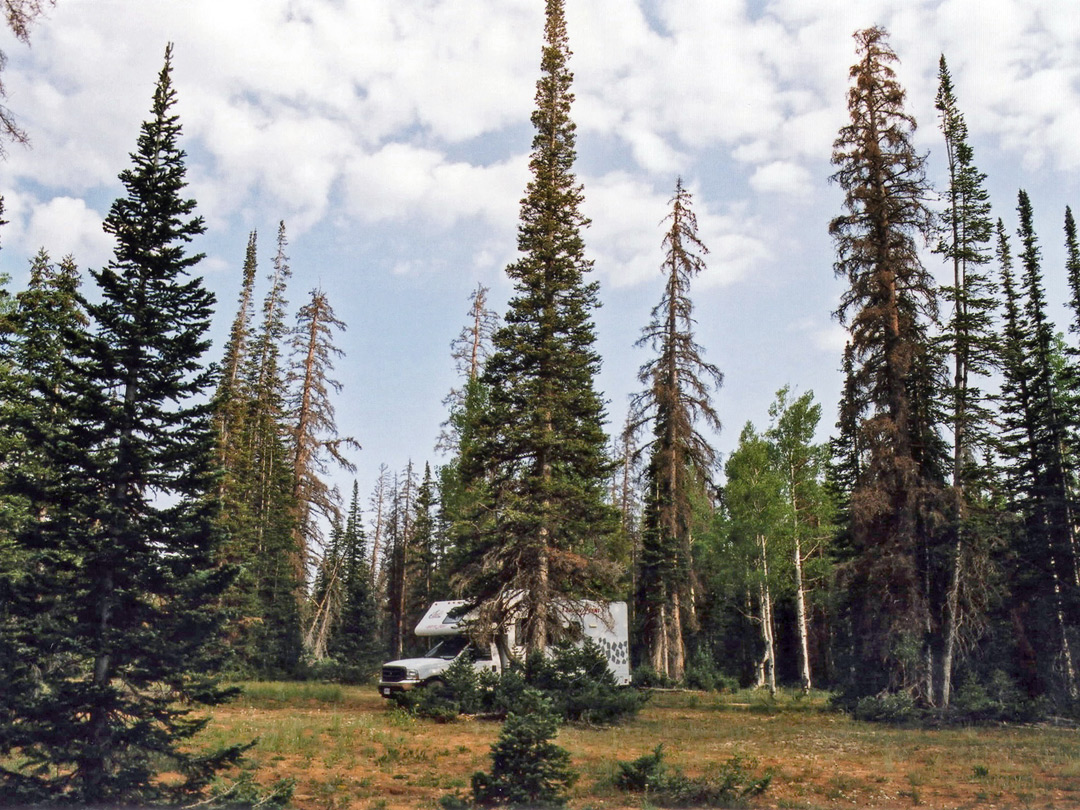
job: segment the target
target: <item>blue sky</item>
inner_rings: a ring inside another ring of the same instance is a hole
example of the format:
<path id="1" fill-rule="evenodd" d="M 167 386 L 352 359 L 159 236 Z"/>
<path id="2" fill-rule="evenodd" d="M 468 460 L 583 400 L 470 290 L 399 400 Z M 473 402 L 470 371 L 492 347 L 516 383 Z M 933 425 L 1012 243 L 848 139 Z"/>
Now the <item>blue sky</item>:
<path id="1" fill-rule="evenodd" d="M 432 463 L 445 395 L 456 382 L 448 345 L 465 323 L 470 291 L 483 282 L 500 313 L 511 291 L 502 270 L 515 257 L 518 204 L 524 190 L 542 31 L 543 0 L 112 0 L 60 0 L 25 46 L 3 32 L 7 101 L 32 139 L 32 149 L 11 147 L 0 177 L 10 223 L 1 234 L 0 268 L 22 286 L 31 254 L 44 245 L 55 258 L 70 252 L 84 269 L 106 263 L 112 247 L 100 228 L 146 112 L 167 41 L 175 42 L 175 76 L 191 185 L 209 231 L 196 247 L 209 255 L 201 268 L 219 300 L 216 354 L 234 309 L 248 232 L 259 231 L 261 275 L 269 272 L 278 220 L 286 221 L 293 278 L 289 298 L 295 311 L 315 286 L 323 288 L 349 331 L 340 338 L 338 425 L 365 447 L 355 455 L 361 492 L 370 492 L 378 466 Z M 945 52 L 996 211 L 1014 232 L 1016 191 L 1023 186 L 1031 194 L 1056 318 L 1065 325 L 1062 235 L 1063 206 L 1080 202 L 1080 4 L 1066 0 L 566 0 L 578 129 L 578 171 L 592 225 L 585 235 L 604 303 L 596 318 L 603 371 L 599 381 L 614 426 L 621 424 L 645 351 L 632 347 L 660 295 L 661 223 L 678 175 L 692 192 L 709 268 L 693 288 L 700 342 L 726 379 L 713 401 L 725 425 L 715 444 L 729 452 L 747 419 L 765 428 L 768 406 L 780 386 L 814 390 L 824 409 L 823 437 L 834 421 L 844 332 L 831 317 L 839 293 L 827 224 L 840 210 L 841 192 L 829 183 L 831 143 L 846 119 L 847 72 L 855 57 L 852 32 L 877 23 L 889 29 L 931 179 L 943 186 L 943 150 L 933 108 L 938 56 Z M 926 264 L 945 275 L 935 256 Z"/>

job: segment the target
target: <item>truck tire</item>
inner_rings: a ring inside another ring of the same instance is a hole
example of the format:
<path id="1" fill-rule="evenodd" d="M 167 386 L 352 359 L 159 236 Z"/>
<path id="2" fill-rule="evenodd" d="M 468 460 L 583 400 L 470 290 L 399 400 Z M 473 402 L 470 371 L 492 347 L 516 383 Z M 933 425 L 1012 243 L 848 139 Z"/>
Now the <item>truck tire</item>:
<path id="1" fill-rule="evenodd" d="M 424 682 L 425 688 L 429 688 L 436 689 L 445 686 L 445 682 L 440 678 L 436 677 L 428 680 Z"/>

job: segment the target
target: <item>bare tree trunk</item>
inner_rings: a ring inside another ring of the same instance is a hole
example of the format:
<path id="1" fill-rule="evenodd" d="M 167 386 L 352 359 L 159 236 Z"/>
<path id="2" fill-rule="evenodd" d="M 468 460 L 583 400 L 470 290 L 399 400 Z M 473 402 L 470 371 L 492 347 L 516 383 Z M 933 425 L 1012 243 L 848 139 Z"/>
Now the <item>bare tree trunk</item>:
<path id="1" fill-rule="evenodd" d="M 951 699 L 952 673 L 960 621 L 959 606 L 959 596 L 961 580 L 962 550 L 962 541 L 958 538 L 954 549 L 952 577 L 946 605 L 947 610 L 946 619 L 947 624 L 944 650 L 942 662 L 940 705 L 942 709 L 948 709 Z"/>
<path id="2" fill-rule="evenodd" d="M 796 606 L 800 653 L 801 675 L 801 686 L 803 694 L 808 694 L 812 686 L 810 665 L 808 619 L 806 607 L 805 590 L 803 579 L 803 562 L 800 538 L 797 529 L 794 535 L 794 556 L 796 587 Z"/>
<path id="3" fill-rule="evenodd" d="M 1078 692 L 1076 674 L 1068 636 L 1068 626 L 1065 620 L 1064 613 L 1062 592 L 1055 555 L 1051 552 L 1050 557 L 1050 565 L 1053 576 L 1056 616 L 1061 636 L 1061 647 L 1062 663 L 1064 667 L 1067 693 L 1071 700 L 1077 700 Z"/>
<path id="4" fill-rule="evenodd" d="M 776 653 L 772 611 L 771 592 L 769 584 L 769 573 L 767 557 L 767 541 L 764 533 L 758 536 L 761 551 L 762 577 L 760 588 L 762 627 L 763 640 L 765 645 L 764 668 L 764 675 L 770 695 L 775 695 L 776 689 Z"/>
<path id="5" fill-rule="evenodd" d="M 675 588 L 672 594 L 671 609 L 668 626 L 668 655 L 669 663 L 667 675 L 675 681 L 682 681 L 685 674 L 685 646 L 682 629 L 682 618 L 680 614 L 681 597 L 679 589 Z"/>
<path id="6" fill-rule="evenodd" d="M 666 601 L 660 601 L 659 606 L 659 615 L 653 620 L 651 638 L 651 666 L 658 675 L 668 676 L 668 665 L 667 644 L 668 638 L 666 612 Z"/>

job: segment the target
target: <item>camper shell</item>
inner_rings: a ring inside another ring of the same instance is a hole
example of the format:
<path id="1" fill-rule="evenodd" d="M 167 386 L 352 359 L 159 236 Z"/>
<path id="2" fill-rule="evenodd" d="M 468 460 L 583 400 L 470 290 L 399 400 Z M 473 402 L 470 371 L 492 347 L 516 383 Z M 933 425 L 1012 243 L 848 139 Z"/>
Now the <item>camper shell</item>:
<path id="1" fill-rule="evenodd" d="M 380 694 L 387 698 L 396 693 L 441 681 L 441 676 L 454 660 L 467 655 L 477 671 L 489 670 L 498 673 L 502 667 L 495 639 L 481 646 L 471 641 L 466 633 L 467 624 L 476 617 L 474 613 L 461 611 L 467 603 L 461 599 L 434 602 L 414 629 L 419 638 L 430 638 L 433 644 L 424 656 L 387 662 L 383 665 L 379 684 Z M 607 659 L 609 668 L 620 685 L 630 684 L 627 612 L 626 602 L 605 603 L 581 600 L 562 610 L 564 625 L 576 624 L 580 627 L 582 636 L 595 642 Z M 518 642 L 518 623 L 514 622 L 508 627 L 503 640 L 512 657 L 519 659 L 524 658 L 524 649 Z"/>

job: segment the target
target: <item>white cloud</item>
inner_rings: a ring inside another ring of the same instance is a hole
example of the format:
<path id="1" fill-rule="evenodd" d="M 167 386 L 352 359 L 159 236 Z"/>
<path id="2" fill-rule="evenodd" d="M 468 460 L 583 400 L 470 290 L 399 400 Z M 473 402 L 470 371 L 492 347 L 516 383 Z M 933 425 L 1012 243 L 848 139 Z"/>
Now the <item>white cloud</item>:
<path id="1" fill-rule="evenodd" d="M 662 243 L 672 190 L 660 192 L 640 180 L 621 172 L 614 172 L 599 178 L 586 180 L 583 212 L 593 220 L 586 239 L 597 270 L 605 282 L 617 288 L 650 282 L 660 274 L 663 260 Z M 704 288 L 730 283 L 743 277 L 768 256 L 768 250 L 756 235 L 754 223 L 734 213 L 720 214 L 711 209 L 708 201 L 690 183 L 699 236 L 710 252 L 705 258 L 706 268 L 697 283 Z"/>
<path id="2" fill-rule="evenodd" d="M 103 232 L 101 216 L 87 207 L 83 200 L 69 197 L 56 197 L 44 202 L 23 199 L 12 213 L 12 223 L 19 222 L 14 243 L 30 256 L 43 247 L 55 261 L 70 254 L 80 267 L 101 267 L 110 259 L 114 243 L 112 237 Z"/>
<path id="3" fill-rule="evenodd" d="M 776 161 L 758 167 L 749 181 L 751 187 L 756 191 L 763 193 L 786 194 L 794 196 L 804 196 L 810 193 L 811 175 L 807 169 L 794 163 L 786 161 Z"/>

